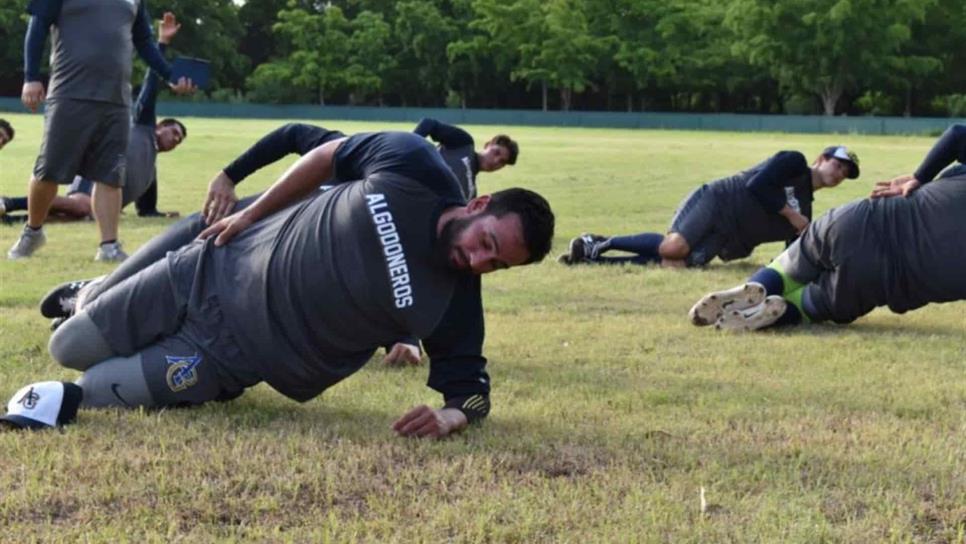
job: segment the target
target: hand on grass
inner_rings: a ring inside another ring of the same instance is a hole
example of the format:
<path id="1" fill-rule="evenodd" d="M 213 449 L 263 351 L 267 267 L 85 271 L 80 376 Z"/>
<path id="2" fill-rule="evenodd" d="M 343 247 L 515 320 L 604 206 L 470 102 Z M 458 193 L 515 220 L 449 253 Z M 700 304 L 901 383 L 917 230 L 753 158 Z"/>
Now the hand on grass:
<path id="1" fill-rule="evenodd" d="M 424 437 L 441 438 L 465 427 L 468 423 L 466 416 L 460 410 L 453 408 L 434 409 L 423 404 L 414 408 L 393 423 L 392 428 L 398 435 L 409 437 Z"/>
<path id="2" fill-rule="evenodd" d="M 421 352 L 418 346 L 413 345 L 401 342 L 398 342 L 392 346 L 391 350 L 386 355 L 383 360 L 383 363 L 390 366 L 417 365 L 421 364 Z"/>

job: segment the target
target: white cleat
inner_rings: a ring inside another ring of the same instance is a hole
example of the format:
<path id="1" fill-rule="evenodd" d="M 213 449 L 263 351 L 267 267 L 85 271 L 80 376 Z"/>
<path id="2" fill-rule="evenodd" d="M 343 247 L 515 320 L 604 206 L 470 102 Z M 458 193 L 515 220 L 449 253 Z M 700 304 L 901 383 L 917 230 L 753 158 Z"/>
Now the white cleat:
<path id="1" fill-rule="evenodd" d="M 697 326 L 705 326 L 714 324 L 729 310 L 742 310 L 754 307 L 762 303 L 766 297 L 766 290 L 762 284 L 755 282 L 751 282 L 726 290 L 709 293 L 700 299 L 690 310 L 688 314 L 692 323 Z"/>
<path id="2" fill-rule="evenodd" d="M 764 301 L 753 307 L 740 310 L 736 309 L 726 310 L 723 316 L 716 321 L 715 328 L 719 330 L 740 331 L 751 331 L 765 328 L 775 323 L 785 312 L 787 308 L 787 302 L 780 296 L 773 295 L 766 297 Z"/>

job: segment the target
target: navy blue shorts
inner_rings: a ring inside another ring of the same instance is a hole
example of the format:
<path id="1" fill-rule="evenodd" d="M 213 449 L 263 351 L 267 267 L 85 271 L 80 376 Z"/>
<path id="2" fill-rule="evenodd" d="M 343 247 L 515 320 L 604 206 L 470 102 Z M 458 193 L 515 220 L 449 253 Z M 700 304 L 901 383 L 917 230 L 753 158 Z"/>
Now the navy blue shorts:
<path id="1" fill-rule="evenodd" d="M 680 204 L 673 217 L 668 232 L 680 234 L 686 240 L 690 248 L 690 252 L 685 261 L 688 266 L 703 266 L 709 262 L 717 256 L 727 241 L 724 235 L 716 231 L 715 226 L 717 211 L 717 203 L 709 186 L 705 184 L 694 190 Z"/>

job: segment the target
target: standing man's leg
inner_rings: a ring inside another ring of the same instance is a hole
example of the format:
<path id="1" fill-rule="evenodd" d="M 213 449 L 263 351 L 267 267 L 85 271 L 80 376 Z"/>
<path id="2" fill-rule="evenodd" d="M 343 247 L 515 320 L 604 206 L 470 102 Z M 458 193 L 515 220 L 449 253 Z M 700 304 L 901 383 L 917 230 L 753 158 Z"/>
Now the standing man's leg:
<path id="1" fill-rule="evenodd" d="M 113 261 L 123 260 L 126 256 L 117 244 L 118 230 L 122 199 L 122 187 L 115 187 L 99 182 L 95 182 L 92 196 L 92 204 L 93 212 L 100 234 L 100 247 L 94 260 Z M 114 245 L 114 247 L 104 248 L 105 245 Z"/>
<path id="2" fill-rule="evenodd" d="M 123 261 L 127 257 L 118 241 L 118 230 L 123 197 L 122 190 L 126 175 L 126 155 L 130 134 L 130 118 L 126 107 L 111 104 L 103 106 L 103 114 L 97 134 L 98 138 L 94 143 L 88 160 L 83 169 L 84 177 L 93 181 L 92 204 L 93 212 L 100 236 L 100 244 L 94 259 L 98 261 L 115 262 Z"/>

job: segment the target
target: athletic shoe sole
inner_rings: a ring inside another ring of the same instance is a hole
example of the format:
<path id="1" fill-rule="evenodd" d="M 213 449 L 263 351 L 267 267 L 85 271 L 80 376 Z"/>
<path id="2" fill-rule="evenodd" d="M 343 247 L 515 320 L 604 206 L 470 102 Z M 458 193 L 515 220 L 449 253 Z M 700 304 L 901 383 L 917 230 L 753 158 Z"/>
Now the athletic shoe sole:
<path id="1" fill-rule="evenodd" d="M 741 332 L 759 330 L 774 324 L 785 312 L 787 308 L 787 302 L 780 296 L 772 295 L 765 298 L 763 302 L 754 307 L 742 310 L 732 309 L 725 311 L 724 315 L 715 322 L 715 329 Z"/>
<path id="2" fill-rule="evenodd" d="M 731 289 L 709 293 L 700 299 L 690 310 L 688 314 L 692 323 L 697 326 L 706 326 L 714 324 L 729 310 L 742 310 L 756 306 L 762 303 L 766 297 L 766 291 L 763 285 L 755 282 L 750 282 Z"/>

